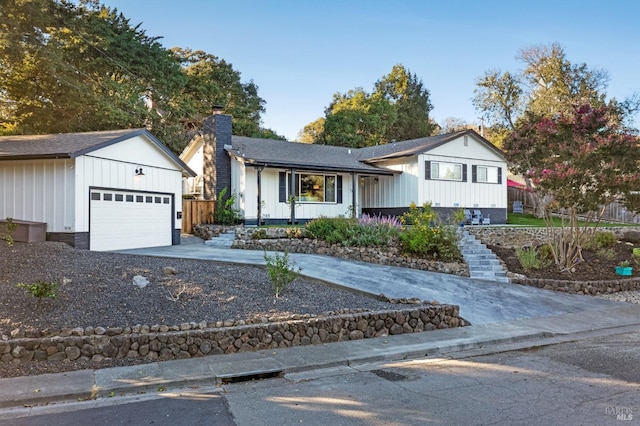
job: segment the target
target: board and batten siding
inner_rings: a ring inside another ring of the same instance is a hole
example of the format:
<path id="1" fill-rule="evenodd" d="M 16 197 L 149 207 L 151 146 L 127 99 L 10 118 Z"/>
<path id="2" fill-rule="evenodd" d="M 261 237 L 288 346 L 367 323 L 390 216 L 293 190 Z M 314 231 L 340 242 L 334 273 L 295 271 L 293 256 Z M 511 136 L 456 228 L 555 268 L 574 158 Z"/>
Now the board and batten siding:
<path id="1" fill-rule="evenodd" d="M 47 232 L 73 232 L 75 225 L 75 218 L 73 209 L 75 176 L 74 159 L 57 159 L 55 160 L 27 160 L 5 161 L 0 162 L 0 219 L 10 217 L 17 220 L 21 220 L 47 223 Z"/>
<path id="2" fill-rule="evenodd" d="M 419 156 L 418 162 L 421 172 L 420 204 L 430 202 L 434 207 L 463 208 L 507 208 L 507 188 L 506 184 L 507 166 L 506 162 L 501 155 L 471 135 L 465 135 L 430 150 L 426 153 Z M 430 180 L 425 178 L 425 162 L 433 161 L 466 164 L 466 182 L 438 180 Z M 472 182 L 472 166 L 482 166 L 497 167 L 501 169 L 501 183 L 480 183 Z"/>
<path id="3" fill-rule="evenodd" d="M 141 163 L 125 162 L 87 155 L 76 158 L 76 180 L 75 203 L 76 227 L 75 232 L 89 232 L 89 187 L 116 189 L 155 193 L 175 194 L 174 207 L 174 229 L 181 229 L 181 221 L 175 213 L 182 211 L 181 195 L 182 191 L 182 172 L 178 170 L 150 165 L 146 160 Z M 136 176 L 135 171 L 139 167 L 143 168 L 144 176 Z"/>
<path id="4" fill-rule="evenodd" d="M 419 203 L 420 168 L 416 157 L 403 157 L 405 158 L 391 160 L 376 164 L 380 167 L 401 172 L 393 176 L 366 176 L 361 179 L 361 208 L 386 208 L 405 207 L 409 206 L 412 202 Z"/>
<path id="5" fill-rule="evenodd" d="M 430 155 L 423 155 L 420 162 L 423 175 L 421 193 L 421 203 L 430 203 L 435 207 L 470 208 L 506 208 L 507 204 L 506 169 L 506 164 L 497 162 L 474 159 L 467 159 Z M 466 166 L 466 181 L 431 180 L 424 178 L 426 173 L 425 162 L 438 162 L 459 163 Z M 472 166 L 479 166 L 500 167 L 502 171 L 501 183 L 484 183 L 472 182 Z"/>

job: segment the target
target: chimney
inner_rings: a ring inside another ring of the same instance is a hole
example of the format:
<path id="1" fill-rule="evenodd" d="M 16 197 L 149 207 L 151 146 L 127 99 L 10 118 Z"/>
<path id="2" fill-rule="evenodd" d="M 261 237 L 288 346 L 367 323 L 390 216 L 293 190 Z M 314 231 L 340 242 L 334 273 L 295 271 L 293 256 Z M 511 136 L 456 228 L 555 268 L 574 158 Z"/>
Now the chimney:
<path id="1" fill-rule="evenodd" d="M 225 145 L 232 145 L 232 116 L 222 113 L 221 107 L 214 105 L 214 113 L 205 119 L 203 123 L 202 132 L 204 141 L 203 146 L 203 195 L 205 200 L 215 200 L 218 193 L 225 187 L 231 192 L 231 165 L 230 158 L 224 149 Z"/>

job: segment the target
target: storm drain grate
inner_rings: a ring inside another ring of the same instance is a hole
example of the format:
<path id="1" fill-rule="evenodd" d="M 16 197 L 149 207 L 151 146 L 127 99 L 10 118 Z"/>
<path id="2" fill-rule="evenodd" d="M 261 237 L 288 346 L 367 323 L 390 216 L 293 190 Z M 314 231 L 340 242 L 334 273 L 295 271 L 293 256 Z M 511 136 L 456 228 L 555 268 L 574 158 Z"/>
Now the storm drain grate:
<path id="1" fill-rule="evenodd" d="M 285 371 L 281 370 L 277 370 L 275 371 L 258 373 L 234 376 L 224 377 L 221 378 L 221 384 L 227 384 L 245 382 L 261 380 L 273 378 L 278 378 L 283 377 Z"/>
<path id="2" fill-rule="evenodd" d="M 383 370 L 372 370 L 372 374 L 373 373 L 382 378 L 393 382 L 406 380 L 409 378 L 408 377 L 401 374 L 394 373 L 394 372 Z"/>

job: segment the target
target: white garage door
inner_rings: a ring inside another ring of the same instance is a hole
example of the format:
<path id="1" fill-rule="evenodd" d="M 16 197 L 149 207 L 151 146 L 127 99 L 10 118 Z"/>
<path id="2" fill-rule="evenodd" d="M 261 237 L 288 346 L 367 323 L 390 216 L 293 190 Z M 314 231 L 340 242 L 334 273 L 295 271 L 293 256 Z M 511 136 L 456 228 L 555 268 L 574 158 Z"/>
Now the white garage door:
<path id="1" fill-rule="evenodd" d="M 166 246 L 172 244 L 172 217 L 173 213 L 172 198 L 166 194 L 142 193 L 129 191 L 103 190 L 92 189 L 90 195 L 90 250 L 103 251 L 147 247 Z"/>

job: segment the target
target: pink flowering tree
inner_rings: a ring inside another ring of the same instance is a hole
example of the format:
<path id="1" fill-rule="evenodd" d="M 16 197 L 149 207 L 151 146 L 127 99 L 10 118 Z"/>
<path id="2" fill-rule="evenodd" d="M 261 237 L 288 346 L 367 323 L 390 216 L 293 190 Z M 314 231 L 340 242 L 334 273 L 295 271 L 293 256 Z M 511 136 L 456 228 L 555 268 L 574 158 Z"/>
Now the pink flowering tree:
<path id="1" fill-rule="evenodd" d="M 632 211 L 640 211 L 638 191 L 640 191 L 640 140 L 637 134 L 623 127 L 615 110 L 610 107 L 593 108 L 585 104 L 571 113 L 559 114 L 552 118 L 539 118 L 529 115 L 507 139 L 504 148 L 512 171 L 530 179 L 540 200 L 544 200 L 543 215 L 547 224 L 548 242 L 551 247 L 556 265 L 563 271 L 571 271 L 582 259 L 582 247 L 593 235 L 591 224 L 600 220 L 607 205 L 614 201 L 622 202 Z M 562 218 L 562 226 L 559 231 L 552 226 L 551 217 L 557 215 Z"/>

